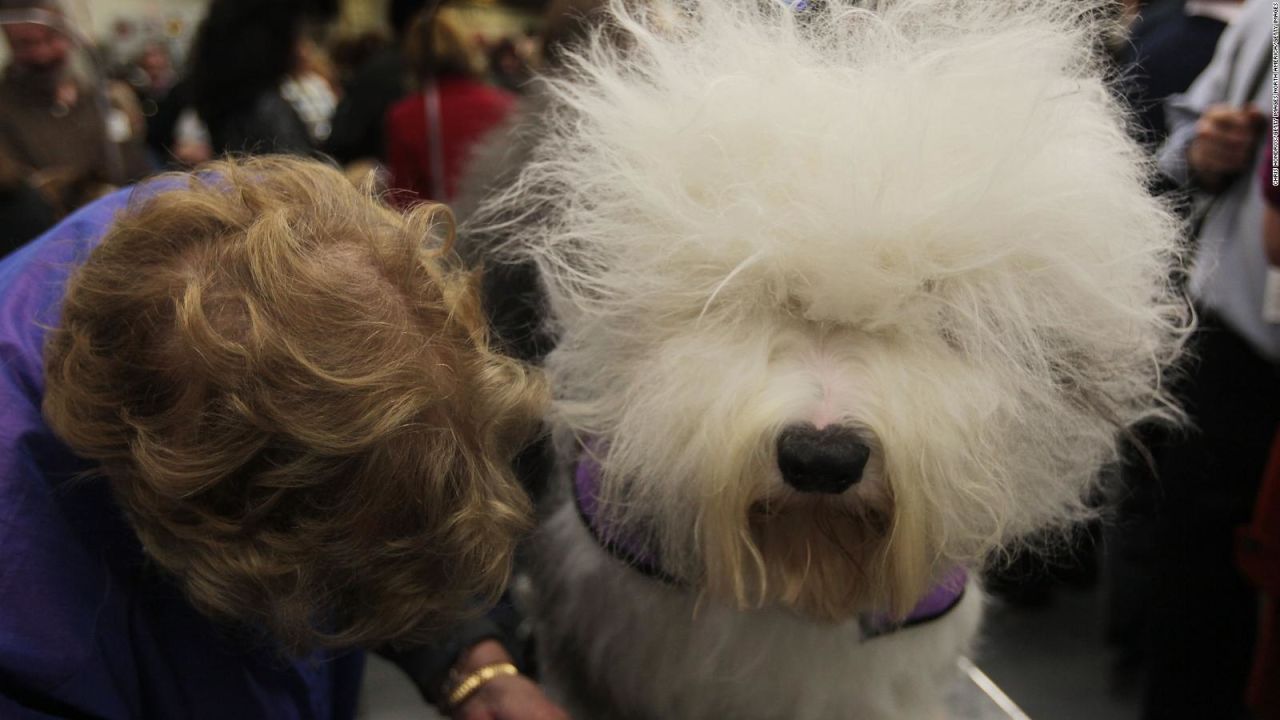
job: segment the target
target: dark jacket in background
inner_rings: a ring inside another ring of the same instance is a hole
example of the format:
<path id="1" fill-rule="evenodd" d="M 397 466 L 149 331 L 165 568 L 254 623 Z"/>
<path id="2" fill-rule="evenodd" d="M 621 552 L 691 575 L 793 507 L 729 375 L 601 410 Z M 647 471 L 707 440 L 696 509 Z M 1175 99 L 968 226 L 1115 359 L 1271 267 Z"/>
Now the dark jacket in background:
<path id="1" fill-rule="evenodd" d="M 39 235 L 53 225 L 55 218 L 54 212 L 39 192 L 25 183 L 21 183 L 9 188 L 0 188 L 0 259 Z"/>
<path id="2" fill-rule="evenodd" d="M 1162 143 L 1167 134 L 1164 101 L 1172 95 L 1185 91 L 1210 62 L 1220 36 L 1227 24 L 1212 17 L 1185 14 L 1183 8 L 1184 2 L 1153 3 L 1144 9 L 1142 15 L 1135 23 L 1127 49 L 1120 59 L 1127 75 L 1124 87 L 1126 98 L 1136 113 L 1137 125 L 1135 129 L 1143 142 L 1153 147 Z"/>
<path id="3" fill-rule="evenodd" d="M 383 157 L 385 149 L 384 120 L 388 109 L 411 91 L 409 72 L 401 47 L 389 47 L 371 58 L 359 69 L 346 89 L 332 119 L 332 131 L 324 149 L 340 163 L 345 164 L 361 159 L 375 159 Z"/>
<path id="4" fill-rule="evenodd" d="M 308 155 L 315 152 L 308 129 L 297 113 L 277 90 L 260 94 L 252 107 L 211 122 L 206 119 L 215 153 L 246 153 L 259 154 L 280 153 L 300 155 Z"/>

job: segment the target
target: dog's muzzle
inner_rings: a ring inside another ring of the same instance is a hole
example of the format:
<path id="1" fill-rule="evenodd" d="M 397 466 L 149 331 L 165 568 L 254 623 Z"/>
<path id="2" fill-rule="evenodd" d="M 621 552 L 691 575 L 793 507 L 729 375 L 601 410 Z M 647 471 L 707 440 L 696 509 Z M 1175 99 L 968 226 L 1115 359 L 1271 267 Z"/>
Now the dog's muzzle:
<path id="1" fill-rule="evenodd" d="M 777 463 L 785 482 L 797 491 L 808 493 L 841 494 L 860 481 L 872 450 L 853 428 L 837 425 L 829 425 L 820 429 L 811 424 L 805 423 L 787 426 L 780 434 L 777 443 Z"/>

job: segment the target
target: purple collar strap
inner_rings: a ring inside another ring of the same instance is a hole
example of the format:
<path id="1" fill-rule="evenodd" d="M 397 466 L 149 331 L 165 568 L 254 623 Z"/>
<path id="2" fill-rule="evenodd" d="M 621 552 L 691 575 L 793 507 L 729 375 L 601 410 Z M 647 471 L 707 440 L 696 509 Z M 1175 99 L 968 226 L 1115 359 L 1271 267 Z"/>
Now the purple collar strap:
<path id="1" fill-rule="evenodd" d="M 574 498 L 577 509 L 584 524 L 596 541 L 612 555 L 643 574 L 673 585 L 683 584 L 679 579 L 664 570 L 655 555 L 642 539 L 634 536 L 628 537 L 609 530 L 602 519 L 599 504 L 600 467 L 590 450 L 582 452 L 574 474 Z"/>
<path id="2" fill-rule="evenodd" d="M 608 530 L 601 518 L 599 503 L 600 466 L 588 450 L 581 455 L 575 471 L 573 488 L 575 505 L 584 524 L 596 541 L 613 556 L 642 574 L 672 585 L 683 585 L 682 581 L 664 570 L 654 553 L 640 538 L 621 536 Z M 957 606 L 963 598 L 969 574 L 963 567 L 957 566 L 947 572 L 917 604 L 905 618 L 897 620 L 886 614 L 870 614 L 859 619 L 865 637 L 871 638 L 932 621 L 946 615 Z"/>

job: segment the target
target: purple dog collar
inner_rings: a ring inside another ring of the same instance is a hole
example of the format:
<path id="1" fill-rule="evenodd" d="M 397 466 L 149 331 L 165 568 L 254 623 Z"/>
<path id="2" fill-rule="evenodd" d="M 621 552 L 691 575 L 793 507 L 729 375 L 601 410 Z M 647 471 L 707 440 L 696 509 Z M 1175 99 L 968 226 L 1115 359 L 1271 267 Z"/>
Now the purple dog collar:
<path id="1" fill-rule="evenodd" d="M 897 621 L 890 615 L 881 613 L 869 615 L 860 620 L 865 637 L 870 638 L 926 623 L 942 617 L 958 606 L 964 596 L 968 578 L 968 571 L 960 566 L 955 566 L 944 575 L 916 605 L 906 617 Z"/>
<path id="2" fill-rule="evenodd" d="M 657 558 L 639 538 L 622 536 L 603 527 L 599 505 L 600 467 L 589 449 L 581 455 L 574 474 L 574 501 L 583 523 L 597 542 L 616 558 L 643 574 L 673 585 L 681 585 L 680 580 L 663 570 Z"/>
<path id="3" fill-rule="evenodd" d="M 589 450 L 582 453 L 574 473 L 573 493 L 575 505 L 584 524 L 595 540 L 614 557 L 642 574 L 672 585 L 683 585 L 682 581 L 664 570 L 655 554 L 639 538 L 622 536 L 603 526 L 599 504 L 600 466 Z M 946 615 L 957 606 L 963 598 L 968 579 L 968 571 L 959 565 L 947 572 L 916 605 L 905 618 L 898 620 L 887 614 L 880 613 L 864 616 L 859 620 L 866 638 L 871 638 L 932 621 Z"/>

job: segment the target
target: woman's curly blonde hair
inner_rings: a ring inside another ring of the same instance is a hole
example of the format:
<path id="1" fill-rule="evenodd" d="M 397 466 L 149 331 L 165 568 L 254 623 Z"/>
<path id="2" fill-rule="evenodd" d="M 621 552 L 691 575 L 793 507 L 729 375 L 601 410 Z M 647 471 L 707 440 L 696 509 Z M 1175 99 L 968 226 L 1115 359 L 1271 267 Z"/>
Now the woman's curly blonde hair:
<path id="1" fill-rule="evenodd" d="M 412 639 L 455 618 L 471 598 L 496 596 L 509 576 L 514 545 L 529 525 L 530 503 L 512 476 L 508 463 L 534 433 L 544 405 L 545 385 L 530 369 L 491 351 L 473 277 L 452 264 L 452 218 L 443 206 L 422 206 L 401 216 L 321 163 L 296 158 L 217 161 L 192 176 L 169 177 L 137 189 L 128 208 L 69 282 L 59 324 L 47 342 L 44 412 L 51 426 L 76 452 L 99 463 L 151 558 L 178 578 L 193 604 L 207 614 L 263 628 L 291 652 L 319 646 L 366 646 L 394 639 Z"/>

